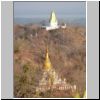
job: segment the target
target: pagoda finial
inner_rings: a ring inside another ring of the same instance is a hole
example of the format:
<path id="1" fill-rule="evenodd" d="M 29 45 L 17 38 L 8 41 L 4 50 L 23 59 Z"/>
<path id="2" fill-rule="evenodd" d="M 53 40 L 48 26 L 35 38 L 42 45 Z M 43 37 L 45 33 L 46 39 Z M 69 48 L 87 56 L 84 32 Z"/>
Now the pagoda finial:
<path id="1" fill-rule="evenodd" d="M 49 70 L 51 69 L 51 64 L 48 52 L 48 47 L 47 45 L 46 51 L 46 55 L 44 65 L 44 69 L 48 71 Z"/>

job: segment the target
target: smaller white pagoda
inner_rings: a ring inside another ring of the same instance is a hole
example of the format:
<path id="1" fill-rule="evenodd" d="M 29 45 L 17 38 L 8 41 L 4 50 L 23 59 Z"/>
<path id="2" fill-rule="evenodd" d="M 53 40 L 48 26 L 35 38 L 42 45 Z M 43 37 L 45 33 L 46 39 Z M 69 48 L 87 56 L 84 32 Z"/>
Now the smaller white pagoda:
<path id="1" fill-rule="evenodd" d="M 60 28 L 59 27 L 58 23 L 55 12 L 53 11 L 52 10 L 49 22 L 49 25 L 47 26 L 43 26 L 43 28 L 45 28 L 47 30 L 52 30 Z"/>

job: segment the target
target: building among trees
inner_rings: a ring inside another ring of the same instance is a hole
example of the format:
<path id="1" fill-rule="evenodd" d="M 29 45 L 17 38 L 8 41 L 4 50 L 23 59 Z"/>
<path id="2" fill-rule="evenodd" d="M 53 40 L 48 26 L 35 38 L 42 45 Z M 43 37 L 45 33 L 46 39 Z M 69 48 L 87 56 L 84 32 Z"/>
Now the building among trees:
<path id="1" fill-rule="evenodd" d="M 68 83 L 67 83 L 65 78 L 63 79 L 62 80 L 56 72 L 52 65 L 49 57 L 48 49 L 47 47 L 46 54 L 46 55 L 44 63 L 43 75 L 42 78 L 39 82 L 39 86 L 37 88 L 36 86 L 36 91 L 44 92 L 48 90 L 71 90 L 72 92 L 76 91 L 76 85 L 72 85 Z"/>

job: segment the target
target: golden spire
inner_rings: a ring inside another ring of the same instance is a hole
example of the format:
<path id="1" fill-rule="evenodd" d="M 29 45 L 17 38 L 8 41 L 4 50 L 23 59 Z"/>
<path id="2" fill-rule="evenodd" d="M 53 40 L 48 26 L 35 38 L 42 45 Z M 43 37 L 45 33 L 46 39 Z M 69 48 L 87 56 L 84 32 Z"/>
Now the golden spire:
<path id="1" fill-rule="evenodd" d="M 47 46 L 46 52 L 46 56 L 44 64 L 44 69 L 48 71 L 49 70 L 51 69 L 51 64 L 50 59 L 48 53 L 48 48 Z"/>

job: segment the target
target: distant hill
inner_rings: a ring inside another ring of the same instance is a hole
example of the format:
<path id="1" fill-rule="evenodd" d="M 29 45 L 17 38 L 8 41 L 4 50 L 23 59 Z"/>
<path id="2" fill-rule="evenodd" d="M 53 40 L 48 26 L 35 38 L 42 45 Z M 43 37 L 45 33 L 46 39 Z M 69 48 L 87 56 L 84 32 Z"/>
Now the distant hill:
<path id="1" fill-rule="evenodd" d="M 49 94 L 43 95 L 44 94 L 36 95 L 34 89 L 38 84 L 39 79 L 41 78 L 43 67 L 44 60 L 45 58 L 46 47 L 48 44 L 49 50 L 49 54 L 52 65 L 62 78 L 66 78 L 66 80 L 72 84 L 76 84 L 78 88 L 80 95 L 82 95 L 85 89 L 86 85 L 86 31 L 85 27 L 77 26 L 71 26 L 69 25 L 65 28 L 67 29 L 60 29 L 49 31 L 44 30 L 46 29 L 41 29 L 41 27 L 37 25 L 33 24 L 24 25 L 16 24 L 14 26 L 14 96 L 17 97 L 47 97 L 45 96 Z M 65 95 L 62 91 L 61 95 L 60 93 L 55 93 L 48 96 L 50 97 L 54 96 L 55 97 L 62 97 L 64 94 L 64 97 L 72 97 L 72 94 L 67 94 Z"/>
<path id="2" fill-rule="evenodd" d="M 49 19 L 47 18 L 33 18 L 35 19 L 31 18 L 14 18 L 15 23 L 20 24 L 25 24 L 23 25 L 31 23 L 33 24 L 37 24 L 39 25 L 42 24 L 44 22 L 46 24 L 47 24 Z M 58 18 L 59 22 L 59 24 L 63 22 L 67 24 L 73 25 L 84 26 L 85 28 L 86 24 L 86 18 L 82 17 L 83 18 L 75 18 L 71 17 L 73 18 Z"/>

